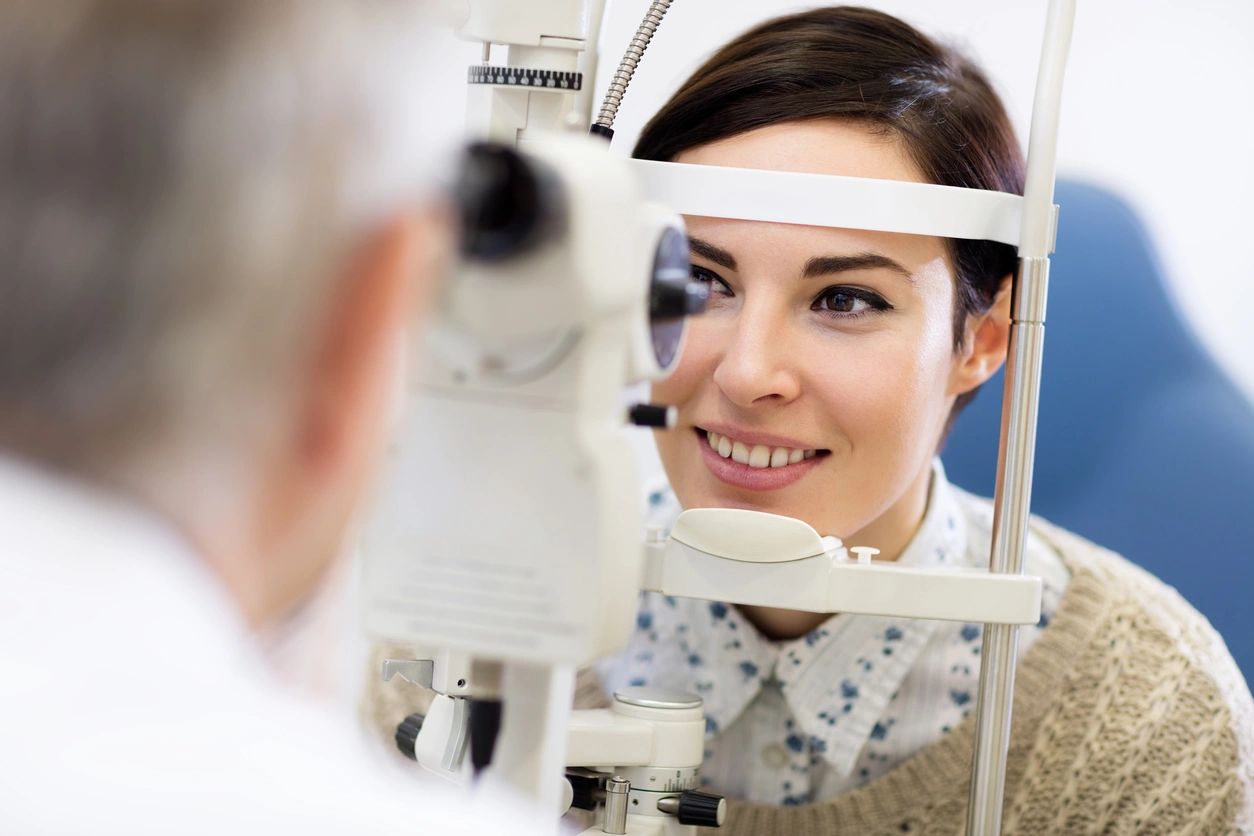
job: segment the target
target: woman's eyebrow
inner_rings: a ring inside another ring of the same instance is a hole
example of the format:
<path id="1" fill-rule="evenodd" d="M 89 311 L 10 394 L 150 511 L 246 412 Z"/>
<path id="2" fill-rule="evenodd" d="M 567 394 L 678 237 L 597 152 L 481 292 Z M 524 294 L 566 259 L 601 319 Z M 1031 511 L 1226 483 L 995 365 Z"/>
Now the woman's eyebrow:
<path id="1" fill-rule="evenodd" d="M 803 273 L 805 279 L 856 270 L 877 269 L 887 269 L 898 273 L 912 283 L 915 279 L 914 274 L 896 261 L 878 253 L 861 253 L 856 255 L 842 256 L 816 256 L 807 261 Z"/>
<path id="2" fill-rule="evenodd" d="M 691 252 L 709 260 L 729 270 L 737 270 L 736 260 L 730 252 L 701 239 L 689 236 L 689 245 Z"/>

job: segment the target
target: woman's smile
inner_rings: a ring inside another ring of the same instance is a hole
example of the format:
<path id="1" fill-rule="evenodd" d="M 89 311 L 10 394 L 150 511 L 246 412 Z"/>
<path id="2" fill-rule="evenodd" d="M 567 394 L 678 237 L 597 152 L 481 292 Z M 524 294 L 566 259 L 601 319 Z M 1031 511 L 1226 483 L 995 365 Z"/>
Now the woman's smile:
<path id="1" fill-rule="evenodd" d="M 823 464 L 830 451 L 823 448 L 808 447 L 803 442 L 758 432 L 717 425 L 717 429 L 700 426 L 694 427 L 695 442 L 710 473 L 720 481 L 737 488 L 756 491 L 771 491 L 793 484 Z"/>

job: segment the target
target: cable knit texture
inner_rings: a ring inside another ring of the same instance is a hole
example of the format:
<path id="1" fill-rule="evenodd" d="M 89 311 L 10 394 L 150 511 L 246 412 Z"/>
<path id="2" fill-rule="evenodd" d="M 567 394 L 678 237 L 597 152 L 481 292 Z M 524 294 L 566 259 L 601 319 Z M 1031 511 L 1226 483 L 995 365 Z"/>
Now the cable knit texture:
<path id="1" fill-rule="evenodd" d="M 1058 548 L 1073 575 L 1053 621 L 1018 666 L 1006 790 L 1004 833 L 1010 834 L 1254 834 L 1254 706 L 1249 689 L 1218 634 L 1175 591 L 1118 556 L 1046 523 L 1034 521 L 1035 531 Z M 975 715 L 880 779 L 828 801 L 787 807 L 732 802 L 724 829 L 709 832 L 738 836 L 806 836 L 824 834 L 960 834 L 964 831 Z M 581 707 L 604 701 L 586 677 L 575 702 Z M 381 707 L 398 701 L 374 687 L 372 714 L 389 713 Z"/>

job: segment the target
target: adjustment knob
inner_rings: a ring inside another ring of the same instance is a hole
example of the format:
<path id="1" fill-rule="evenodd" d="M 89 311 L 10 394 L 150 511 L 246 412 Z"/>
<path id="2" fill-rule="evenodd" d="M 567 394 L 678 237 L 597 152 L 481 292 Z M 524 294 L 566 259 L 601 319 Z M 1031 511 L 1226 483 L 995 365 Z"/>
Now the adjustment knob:
<path id="1" fill-rule="evenodd" d="M 474 85 L 487 85 L 511 87 L 520 87 L 554 91 L 577 91 L 581 89 L 583 77 L 580 72 L 539 69 L 520 67 L 483 65 L 472 65 L 468 71 L 468 83 Z"/>
<path id="2" fill-rule="evenodd" d="M 677 816 L 679 823 L 685 825 L 713 828 L 720 827 L 724 822 L 726 814 L 726 799 L 716 794 L 693 790 L 684 792 L 678 796 L 661 799 L 656 805 L 660 811 Z"/>
<path id="3" fill-rule="evenodd" d="M 597 776 L 568 772 L 565 776 L 572 791 L 571 807 L 586 810 L 595 810 L 598 804 L 604 800 L 605 794 L 602 787 L 602 782 Z"/>
<path id="4" fill-rule="evenodd" d="M 405 757 L 416 761 L 416 743 L 424 721 L 424 715 L 415 713 L 409 715 L 397 726 L 394 738 L 398 749 Z"/>

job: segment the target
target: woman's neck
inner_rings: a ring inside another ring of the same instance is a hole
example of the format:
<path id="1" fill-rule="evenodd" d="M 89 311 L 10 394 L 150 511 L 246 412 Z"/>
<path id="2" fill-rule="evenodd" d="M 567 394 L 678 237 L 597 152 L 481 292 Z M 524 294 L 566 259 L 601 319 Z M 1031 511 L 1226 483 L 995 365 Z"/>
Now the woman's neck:
<path id="1" fill-rule="evenodd" d="M 899 558 L 919 530 L 926 512 L 932 469 L 930 461 L 903 494 L 888 510 L 862 529 L 847 539 L 846 545 L 868 545 L 880 549 L 878 560 L 894 561 Z M 767 639 L 778 641 L 796 639 L 815 629 L 830 618 L 833 614 L 744 605 L 737 608 Z"/>

